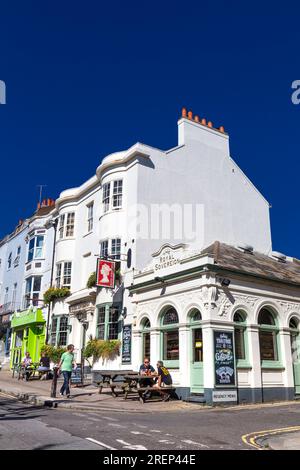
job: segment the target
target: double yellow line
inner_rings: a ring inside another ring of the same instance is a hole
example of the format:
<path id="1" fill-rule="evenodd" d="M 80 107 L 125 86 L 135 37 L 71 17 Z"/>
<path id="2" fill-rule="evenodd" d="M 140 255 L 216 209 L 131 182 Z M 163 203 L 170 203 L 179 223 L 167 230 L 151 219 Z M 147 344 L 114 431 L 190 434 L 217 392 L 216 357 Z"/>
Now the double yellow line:
<path id="1" fill-rule="evenodd" d="M 278 434 L 300 431 L 300 426 L 293 426 L 291 427 L 281 428 L 268 430 L 260 431 L 255 432 L 243 435 L 242 437 L 242 441 L 246 444 L 251 446 L 259 450 L 266 450 L 268 449 L 258 444 L 257 443 L 256 441 L 261 438 L 268 436 L 272 436 Z"/>

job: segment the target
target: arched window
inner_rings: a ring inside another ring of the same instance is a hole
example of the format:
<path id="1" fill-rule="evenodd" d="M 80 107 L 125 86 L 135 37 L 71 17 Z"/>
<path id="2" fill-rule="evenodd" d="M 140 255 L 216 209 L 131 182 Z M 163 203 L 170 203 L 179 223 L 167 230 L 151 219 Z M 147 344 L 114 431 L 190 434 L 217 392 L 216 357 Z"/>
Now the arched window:
<path id="1" fill-rule="evenodd" d="M 259 331 L 259 339 L 260 349 L 261 361 L 278 361 L 278 346 L 277 342 L 278 328 L 276 323 L 275 316 L 271 310 L 267 308 L 262 308 L 259 313 L 258 317 Z"/>
<path id="2" fill-rule="evenodd" d="M 299 369 L 300 359 L 300 342 L 299 323 L 299 319 L 295 317 L 292 317 L 289 322 L 290 333 L 291 349 L 292 358 L 294 370 L 294 376 L 295 384 L 296 388 L 299 387 L 300 390 L 299 384 L 297 385 L 298 381 L 300 384 L 299 377 L 299 373 L 300 367 Z"/>
<path id="3" fill-rule="evenodd" d="M 142 342 L 143 354 L 143 358 L 148 357 L 150 360 L 150 354 L 151 350 L 150 346 L 151 342 L 150 331 L 151 325 L 150 320 L 146 317 L 144 318 L 143 318 L 141 322 L 142 334 Z"/>
<path id="4" fill-rule="evenodd" d="M 177 312 L 174 307 L 170 307 L 165 310 L 162 316 L 161 326 L 162 332 L 162 360 L 166 361 L 166 365 L 170 367 L 178 367 L 179 355 L 179 330 L 178 326 L 179 320 Z"/>
<path id="5" fill-rule="evenodd" d="M 246 359 L 246 349 L 245 345 L 246 333 L 246 315 L 243 311 L 239 310 L 235 312 L 233 320 L 235 324 L 234 326 L 235 344 L 235 356 L 237 361 Z"/>
<path id="6" fill-rule="evenodd" d="M 194 308 L 189 314 L 190 320 L 192 323 L 197 322 L 202 320 L 201 312 L 196 308 Z"/>
<path id="7" fill-rule="evenodd" d="M 289 322 L 289 328 L 292 329 L 298 329 L 299 324 L 299 320 L 295 317 L 292 317 Z"/>
<path id="8" fill-rule="evenodd" d="M 202 319 L 201 313 L 198 308 L 193 308 L 189 313 L 189 317 L 191 325 L 192 343 L 192 363 L 195 365 L 203 362 L 203 341 L 202 328 L 200 323 Z"/>

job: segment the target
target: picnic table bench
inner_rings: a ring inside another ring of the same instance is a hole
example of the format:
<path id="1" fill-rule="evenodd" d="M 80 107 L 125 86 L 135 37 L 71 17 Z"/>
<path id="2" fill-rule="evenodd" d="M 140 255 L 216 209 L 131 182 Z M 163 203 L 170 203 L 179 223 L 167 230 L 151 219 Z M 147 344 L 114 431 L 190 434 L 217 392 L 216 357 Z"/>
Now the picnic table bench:
<path id="1" fill-rule="evenodd" d="M 39 371 L 38 369 L 40 365 L 40 363 L 39 362 L 35 362 L 31 364 L 32 365 L 26 367 L 21 364 L 23 363 L 15 364 L 13 365 L 12 372 L 13 379 L 16 372 L 18 380 L 23 379 L 27 381 L 31 379 L 32 378 L 41 378 L 41 376 L 51 371 L 51 368 L 47 371 Z"/>
<path id="2" fill-rule="evenodd" d="M 157 392 L 161 394 L 163 400 L 167 401 L 171 396 L 175 394 L 176 387 L 172 385 L 160 387 L 154 386 L 154 381 L 159 376 L 153 375 L 148 376 L 140 374 L 132 375 L 125 375 L 124 378 L 125 382 L 124 391 L 124 399 L 126 400 L 129 394 L 133 396 L 138 396 L 140 401 L 143 403 L 151 396 L 152 392 Z M 151 380 L 152 378 L 153 385 L 149 385 L 145 386 L 142 384 L 147 380 Z"/>
<path id="3" fill-rule="evenodd" d="M 112 371 L 98 371 L 101 376 L 101 380 L 97 380 L 96 383 L 99 388 L 99 394 L 101 394 L 104 387 L 109 387 L 111 390 L 112 396 L 116 397 L 117 395 L 116 388 L 122 388 L 122 394 L 123 392 L 123 388 L 126 384 L 124 381 L 124 375 L 136 375 L 137 372 L 130 370 L 116 370 Z"/>

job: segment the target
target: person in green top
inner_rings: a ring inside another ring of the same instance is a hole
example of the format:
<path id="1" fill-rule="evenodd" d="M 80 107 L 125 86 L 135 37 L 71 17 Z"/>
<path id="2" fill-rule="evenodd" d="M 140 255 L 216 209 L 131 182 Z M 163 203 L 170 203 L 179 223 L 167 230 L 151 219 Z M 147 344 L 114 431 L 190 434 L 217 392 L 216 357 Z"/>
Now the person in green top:
<path id="1" fill-rule="evenodd" d="M 58 374 L 62 371 L 64 379 L 64 382 L 60 390 L 60 394 L 62 397 L 65 390 L 66 392 L 67 398 L 70 398 L 70 390 L 69 386 L 73 365 L 76 369 L 76 363 L 74 357 L 73 351 L 75 346 L 71 344 L 67 346 L 67 351 L 62 354 L 58 367 Z"/>

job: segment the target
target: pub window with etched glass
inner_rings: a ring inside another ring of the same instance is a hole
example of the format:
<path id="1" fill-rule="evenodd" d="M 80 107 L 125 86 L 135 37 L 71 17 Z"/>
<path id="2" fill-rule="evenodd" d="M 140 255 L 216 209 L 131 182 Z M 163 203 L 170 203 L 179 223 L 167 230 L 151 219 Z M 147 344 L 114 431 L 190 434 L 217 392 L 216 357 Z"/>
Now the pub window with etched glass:
<path id="1" fill-rule="evenodd" d="M 104 340 L 113 340 L 118 339 L 119 331 L 119 318 L 120 312 L 119 308 L 108 304 L 98 306 L 97 330 L 97 339 Z"/>
<path id="2" fill-rule="evenodd" d="M 162 353 L 162 357 L 163 361 L 179 361 L 179 332 L 178 323 L 179 321 L 177 311 L 173 308 L 169 308 L 162 317 Z"/>
<path id="3" fill-rule="evenodd" d="M 245 340 L 246 328 L 246 315 L 245 313 L 241 311 L 237 311 L 234 315 L 234 320 L 233 318 L 235 325 L 234 325 L 235 347 L 235 356 L 236 360 L 245 360 L 246 358 Z"/>
<path id="4" fill-rule="evenodd" d="M 278 334 L 278 327 L 277 327 L 274 314 L 266 308 L 261 308 L 258 318 L 259 330 L 259 340 L 261 361 L 279 361 L 277 340 Z"/>

